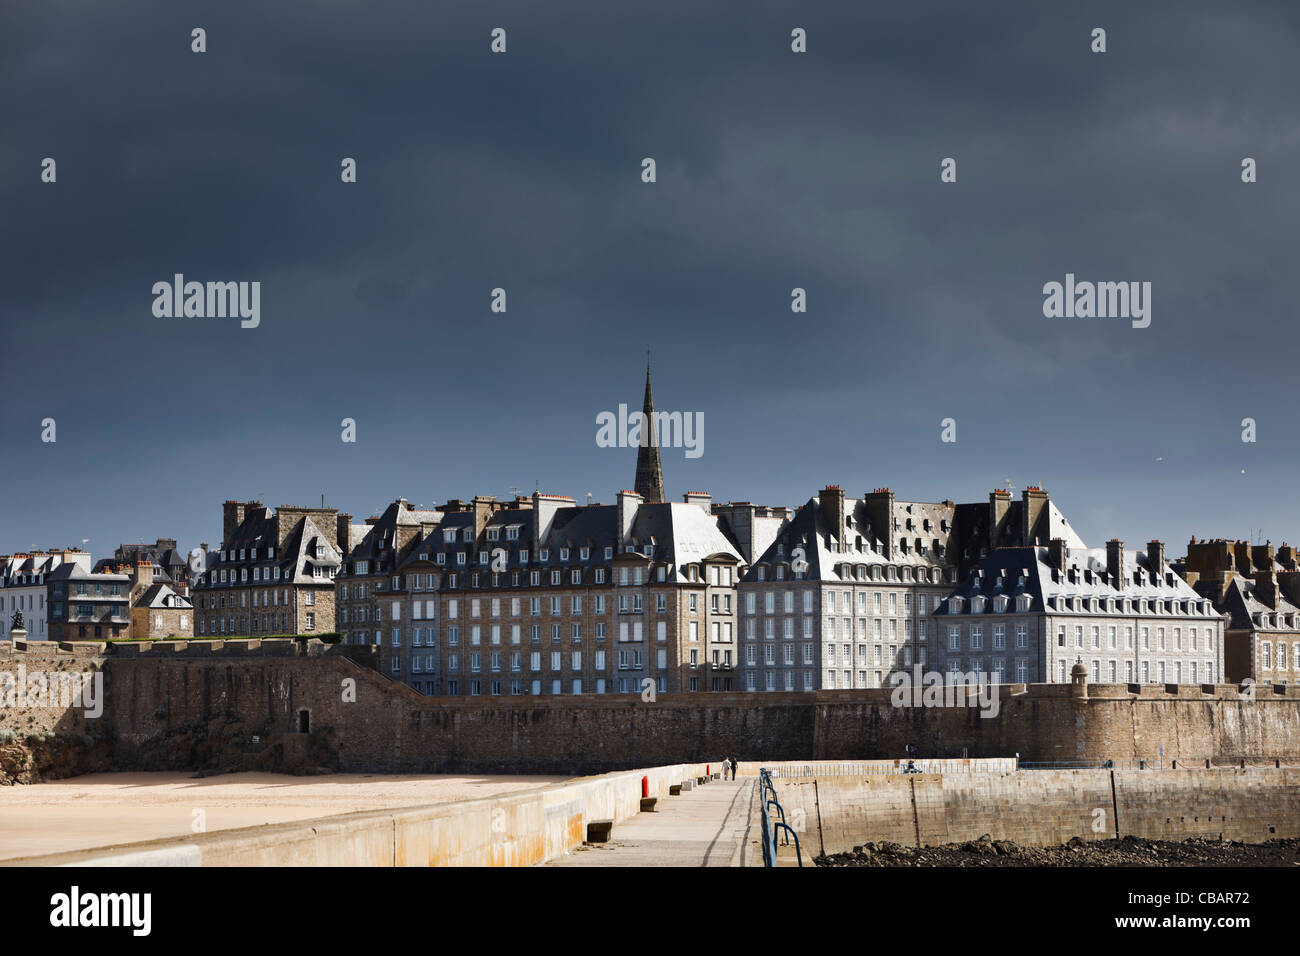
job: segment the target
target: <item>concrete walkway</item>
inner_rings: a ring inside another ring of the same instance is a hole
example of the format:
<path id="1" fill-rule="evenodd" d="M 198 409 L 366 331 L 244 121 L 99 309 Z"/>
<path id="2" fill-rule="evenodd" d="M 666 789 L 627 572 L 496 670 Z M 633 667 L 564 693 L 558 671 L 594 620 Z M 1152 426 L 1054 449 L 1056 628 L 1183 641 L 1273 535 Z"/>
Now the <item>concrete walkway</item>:
<path id="1" fill-rule="evenodd" d="M 755 777 L 734 781 L 715 780 L 680 795 L 660 798 L 655 812 L 641 814 L 614 826 L 610 843 L 582 845 L 564 856 L 549 862 L 547 866 L 600 866 L 653 867 L 661 866 L 714 867 L 752 865 L 747 852 L 743 854 Z"/>

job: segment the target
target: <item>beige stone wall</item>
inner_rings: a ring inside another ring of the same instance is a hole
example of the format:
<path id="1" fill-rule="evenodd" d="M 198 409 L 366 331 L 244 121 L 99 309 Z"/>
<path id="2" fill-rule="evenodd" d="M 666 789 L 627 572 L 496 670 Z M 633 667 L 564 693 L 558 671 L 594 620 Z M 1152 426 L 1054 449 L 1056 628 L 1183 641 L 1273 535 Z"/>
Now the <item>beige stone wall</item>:
<path id="1" fill-rule="evenodd" d="M 1076 836 L 1086 839 L 1108 839 L 1130 835 L 1153 839 L 1181 839 L 1193 836 L 1251 842 L 1300 836 L 1300 768 L 1274 768 L 1119 771 L 1095 770 L 1024 770 L 1017 772 L 867 775 L 819 775 L 774 781 L 786 818 L 800 835 L 805 854 L 842 852 L 869 841 L 931 846 L 977 839 L 984 834 L 1026 845 L 1044 846 L 1060 844 Z"/>
<path id="2" fill-rule="evenodd" d="M 189 637 L 193 637 L 194 612 L 187 608 L 133 608 L 131 614 L 131 623 L 130 638 L 137 640 L 150 640 Z"/>

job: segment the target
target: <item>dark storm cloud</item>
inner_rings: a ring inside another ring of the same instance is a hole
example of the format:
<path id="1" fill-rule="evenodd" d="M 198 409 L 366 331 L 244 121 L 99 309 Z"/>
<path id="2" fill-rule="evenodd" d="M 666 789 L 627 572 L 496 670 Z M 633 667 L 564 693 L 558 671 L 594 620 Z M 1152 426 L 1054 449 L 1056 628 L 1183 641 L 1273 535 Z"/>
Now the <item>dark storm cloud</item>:
<path id="1" fill-rule="evenodd" d="M 219 6 L 155 2 L 120 10 L 74 3 L 7 5 L 0 34 L 0 175 L 3 347 L 6 535 L 0 549 L 91 540 L 96 553 L 143 534 L 216 541 L 218 501 L 235 495 L 330 503 L 364 514 L 400 493 L 418 501 L 534 487 L 603 500 L 631 481 L 632 456 L 594 446 L 595 413 L 639 400 L 643 348 L 653 346 L 660 406 L 706 413 L 704 458 L 663 455 L 670 493 L 706 487 L 719 497 L 794 503 L 831 480 L 855 493 L 884 483 L 915 497 L 981 498 L 995 483 L 1044 481 L 1086 538 L 1238 534 L 1266 524 L 1282 536 L 1298 518 L 1286 495 L 1300 437 L 1289 404 L 1299 197 L 1291 171 L 1300 153 L 1296 11 L 1280 4 L 897 4 L 549 4 L 307 3 Z M 1043 319 L 1041 286 L 1065 276 L 1153 282 L 1153 325 Z M 193 279 L 261 281 L 263 325 L 152 317 L 150 286 L 178 271 Z M 1243 155 L 1260 161 L 1260 183 L 1243 186 L 1237 172 Z M 1259 419 L 1260 444 L 1241 445 L 1239 421 Z M 42 156 L 59 160 L 57 185 L 37 181 Z M 939 420 L 958 418 L 958 444 L 939 444 Z M 341 157 L 357 157 L 359 183 L 339 183 Z M 487 52 L 493 26 L 508 29 L 509 53 Z M 791 27 L 808 29 L 810 53 L 789 52 Z M 58 445 L 39 444 L 39 421 L 58 419 Z M 958 183 L 938 183 L 942 157 L 958 158 Z M 792 287 L 808 289 L 810 313 L 790 314 Z M 488 313 L 488 291 L 504 286 L 508 314 Z M 1088 52 L 1092 27 L 1107 28 L 1109 53 Z M 341 418 L 358 420 L 358 445 L 338 441 Z M 193 26 L 208 30 L 208 53 L 189 52 Z M 659 163 L 654 186 L 638 181 L 643 156 Z"/>

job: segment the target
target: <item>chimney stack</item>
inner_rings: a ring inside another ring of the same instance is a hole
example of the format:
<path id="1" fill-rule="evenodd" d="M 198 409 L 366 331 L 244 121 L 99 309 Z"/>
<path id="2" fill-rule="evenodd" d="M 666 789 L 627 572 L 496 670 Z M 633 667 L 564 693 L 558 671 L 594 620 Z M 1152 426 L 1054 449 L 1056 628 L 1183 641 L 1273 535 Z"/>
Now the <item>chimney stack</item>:
<path id="1" fill-rule="evenodd" d="M 1123 589 L 1126 584 L 1126 570 L 1124 566 L 1124 555 L 1123 542 L 1118 539 L 1111 539 L 1107 544 L 1106 550 L 1107 554 L 1107 573 L 1112 587 Z"/>
<path id="2" fill-rule="evenodd" d="M 1052 538 L 1049 543 L 1048 547 L 1049 551 L 1049 563 L 1060 572 L 1065 570 L 1068 557 L 1068 550 L 1064 538 Z"/>
<path id="3" fill-rule="evenodd" d="M 872 534 L 881 542 L 884 557 L 891 560 L 894 556 L 896 547 L 893 536 L 894 524 L 894 496 L 890 488 L 875 488 L 864 500 Z"/>
<path id="4" fill-rule="evenodd" d="M 1161 583 L 1164 579 L 1164 566 L 1165 558 L 1163 541 L 1153 540 L 1148 543 L 1147 552 L 1148 567 L 1153 583 Z"/>
<path id="5" fill-rule="evenodd" d="M 617 496 L 617 505 L 620 539 L 619 544 L 620 550 L 627 541 L 631 534 L 633 525 L 638 509 L 644 502 L 642 495 L 626 490 L 621 490 Z"/>
<path id="6" fill-rule="evenodd" d="M 845 497 L 841 486 L 834 484 L 828 484 L 818 495 L 820 508 L 824 522 L 829 533 L 839 545 L 843 543 L 845 528 Z"/>
<path id="7" fill-rule="evenodd" d="M 1244 576 L 1249 577 L 1251 573 L 1252 569 L 1250 558 L 1250 548 L 1248 542 L 1241 540 L 1233 542 L 1233 553 L 1235 564 L 1235 570 Z"/>
<path id="8" fill-rule="evenodd" d="M 1254 571 L 1266 571 L 1275 569 L 1275 555 L 1271 542 L 1267 540 L 1265 544 L 1252 546 L 1251 555 Z"/>
<path id="9" fill-rule="evenodd" d="M 491 516 L 498 506 L 496 496 L 492 495 L 477 495 L 473 498 L 474 518 L 474 534 L 476 542 L 481 540 L 487 524 Z"/>
<path id="10" fill-rule="evenodd" d="M 1030 486 L 1023 489 L 1022 496 L 1021 536 L 1024 546 L 1035 545 L 1042 543 L 1031 538 L 1042 513 L 1047 506 L 1049 498 L 1047 492 L 1037 486 Z"/>
<path id="11" fill-rule="evenodd" d="M 338 513 L 336 517 L 336 544 L 345 560 L 348 556 L 352 548 L 351 533 L 352 515 L 347 513 Z"/>
<path id="12" fill-rule="evenodd" d="M 704 510 L 706 514 L 712 514 L 712 497 L 710 493 L 694 492 L 689 492 L 683 497 L 686 503 L 696 505 Z"/>
<path id="13" fill-rule="evenodd" d="M 1300 570 L 1297 565 L 1297 559 L 1296 550 L 1285 542 L 1283 543 L 1277 552 L 1277 560 L 1282 565 L 1284 570 L 1291 571 Z"/>
<path id="14" fill-rule="evenodd" d="M 1256 570 L 1253 575 L 1255 586 L 1255 597 L 1262 603 L 1271 608 L 1277 608 L 1278 588 L 1278 577 L 1275 571 L 1271 570 Z"/>
<path id="15" fill-rule="evenodd" d="M 222 544 L 233 540 L 241 524 L 243 523 L 246 509 L 246 503 L 230 500 L 223 503 L 223 531 Z"/>
<path id="16" fill-rule="evenodd" d="M 989 496 L 989 532 L 988 547 L 990 551 L 996 549 L 1002 536 L 1003 526 L 1010 507 L 1011 500 L 1010 491 L 1002 489 L 992 491 Z"/>
<path id="17" fill-rule="evenodd" d="M 555 514 L 562 507 L 575 505 L 574 499 L 565 496 L 549 495 L 535 492 L 532 498 L 533 546 L 540 551 L 549 535 Z"/>

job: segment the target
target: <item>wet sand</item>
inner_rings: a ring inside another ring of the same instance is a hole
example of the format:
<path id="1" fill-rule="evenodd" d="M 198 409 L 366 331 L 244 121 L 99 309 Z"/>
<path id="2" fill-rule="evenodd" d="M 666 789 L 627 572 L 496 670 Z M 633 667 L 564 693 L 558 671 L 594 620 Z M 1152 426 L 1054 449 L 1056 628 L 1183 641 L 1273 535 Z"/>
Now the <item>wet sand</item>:
<path id="1" fill-rule="evenodd" d="M 24 786 L 0 787 L 0 860 L 113 844 L 191 835 L 200 821 L 207 831 L 272 824 L 342 813 L 444 803 L 539 787 L 572 778 L 544 776 L 420 775 L 382 775 L 342 774 L 307 777 L 262 773 L 227 774 L 197 779 L 186 773 L 104 773 Z"/>

